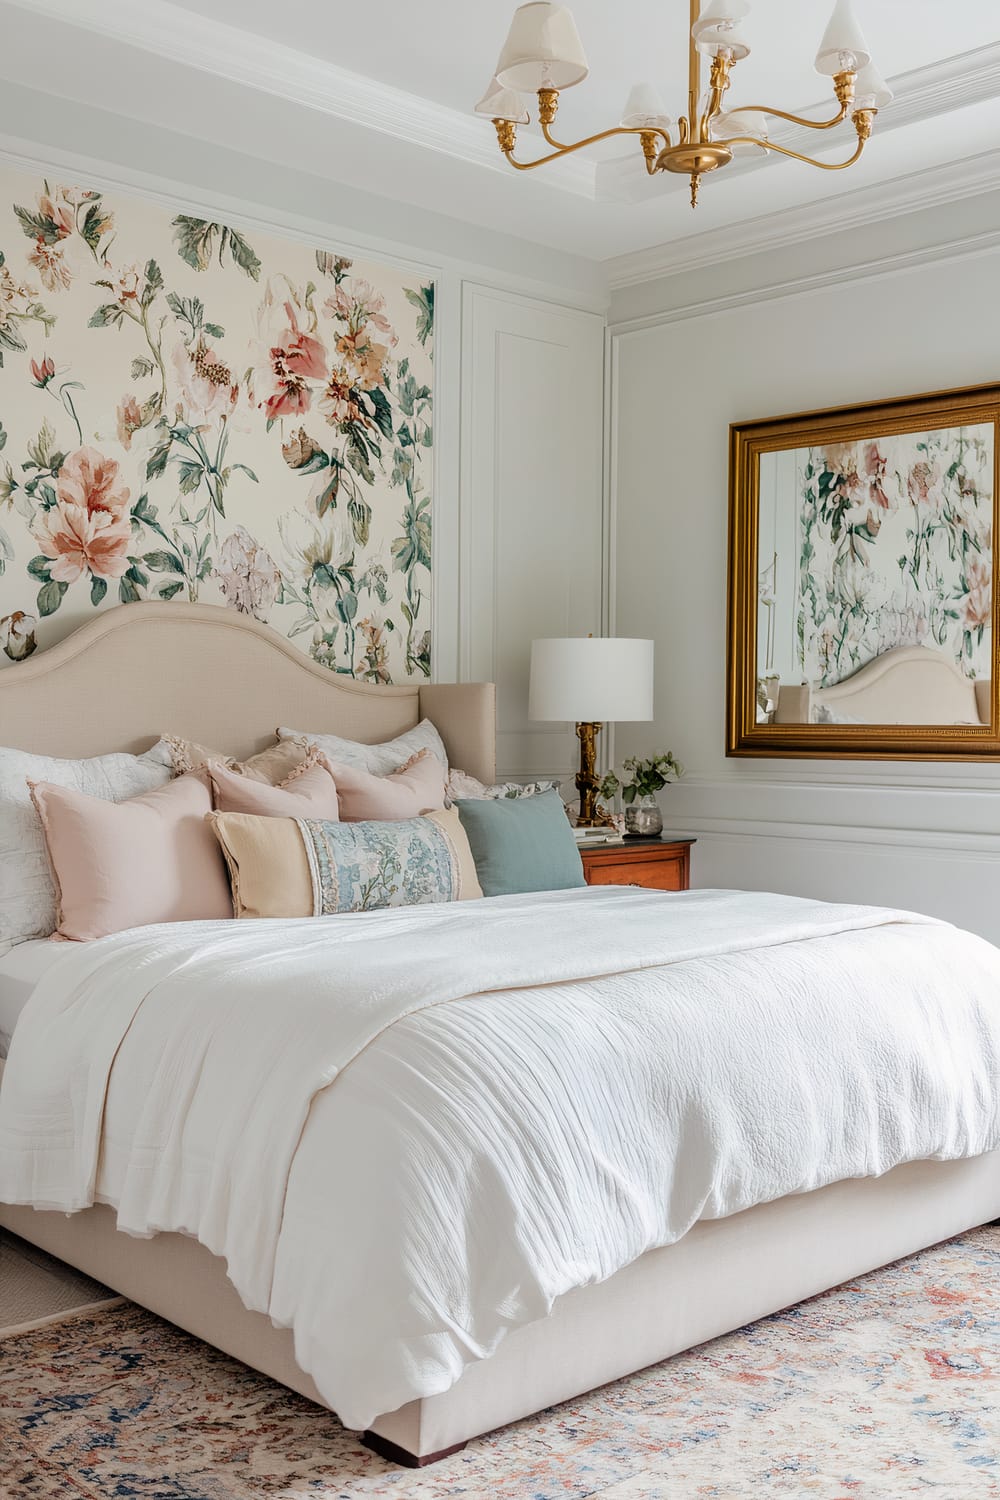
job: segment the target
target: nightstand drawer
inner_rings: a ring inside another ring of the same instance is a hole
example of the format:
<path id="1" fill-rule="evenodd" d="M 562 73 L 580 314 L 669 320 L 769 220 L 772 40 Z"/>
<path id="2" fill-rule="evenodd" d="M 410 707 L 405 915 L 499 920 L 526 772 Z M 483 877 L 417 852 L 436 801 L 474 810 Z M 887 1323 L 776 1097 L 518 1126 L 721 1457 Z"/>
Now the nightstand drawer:
<path id="1" fill-rule="evenodd" d="M 680 891 L 689 889 L 690 839 L 617 846 L 580 851 L 587 884 L 634 885 L 667 891 Z"/>

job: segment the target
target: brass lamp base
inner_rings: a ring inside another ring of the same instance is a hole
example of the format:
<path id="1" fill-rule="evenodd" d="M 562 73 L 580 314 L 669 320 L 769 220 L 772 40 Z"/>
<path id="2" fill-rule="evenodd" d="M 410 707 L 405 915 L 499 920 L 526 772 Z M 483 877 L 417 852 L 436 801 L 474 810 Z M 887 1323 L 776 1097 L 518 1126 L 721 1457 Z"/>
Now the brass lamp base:
<path id="1" fill-rule="evenodd" d="M 575 778 L 575 783 L 579 793 L 579 811 L 577 821 L 577 826 L 594 826 L 597 822 L 597 795 L 600 783 L 596 770 L 596 745 L 597 735 L 604 725 L 594 722 L 581 722 L 576 724 L 576 731 L 580 741 L 580 769 Z"/>

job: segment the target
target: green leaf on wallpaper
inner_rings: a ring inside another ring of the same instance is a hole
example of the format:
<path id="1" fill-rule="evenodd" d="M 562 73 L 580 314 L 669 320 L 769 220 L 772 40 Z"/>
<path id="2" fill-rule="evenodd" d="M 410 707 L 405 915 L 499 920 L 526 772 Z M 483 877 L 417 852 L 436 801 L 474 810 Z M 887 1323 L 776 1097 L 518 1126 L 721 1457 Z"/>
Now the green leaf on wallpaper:
<path id="1" fill-rule="evenodd" d="M 92 251 L 97 252 L 102 234 L 107 222 L 100 198 L 89 205 L 80 229 L 83 238 Z"/>
<path id="2" fill-rule="evenodd" d="M 133 359 L 131 363 L 131 375 L 133 380 L 137 380 L 145 377 L 151 374 L 154 368 L 153 361 L 145 357 L 140 356 Z"/>
<path id="3" fill-rule="evenodd" d="M 55 432 L 47 419 L 43 419 L 37 438 L 27 443 L 27 451 L 30 462 L 22 467 L 34 467 L 39 469 L 46 470 L 52 467 L 52 450 L 55 439 Z"/>
<path id="4" fill-rule="evenodd" d="M 373 485 L 376 477 L 369 461 L 369 446 L 357 423 L 351 423 L 348 429 L 347 444 L 347 457 L 351 466 L 368 485 Z"/>
<path id="5" fill-rule="evenodd" d="M 119 601 L 124 604 L 138 602 L 140 596 L 136 587 L 127 574 L 119 580 Z"/>
<path id="6" fill-rule="evenodd" d="M 21 224 L 23 232 L 29 239 L 40 240 L 47 246 L 55 246 L 64 236 L 64 230 L 49 216 L 33 212 L 15 204 L 14 211 Z"/>
<path id="7" fill-rule="evenodd" d="M 259 259 L 242 235 L 232 229 L 228 229 L 229 246 L 233 259 L 238 266 L 255 281 L 259 279 L 261 264 Z"/>
<path id="8" fill-rule="evenodd" d="M 259 483 L 258 477 L 254 471 L 244 463 L 234 463 L 230 468 L 242 471 L 255 483 Z"/>
<path id="9" fill-rule="evenodd" d="M 315 502 L 317 513 L 321 518 L 332 507 L 336 507 L 343 465 L 340 459 L 335 455 L 330 456 L 330 469 L 328 481 L 318 495 Z"/>
<path id="10" fill-rule="evenodd" d="M 161 444 L 153 450 L 146 464 L 146 480 L 162 476 L 166 469 L 170 451 L 170 440 Z"/>
<path id="11" fill-rule="evenodd" d="M 379 429 L 387 440 L 391 439 L 393 435 L 393 421 L 391 404 L 384 390 L 380 387 L 376 387 L 367 393 L 368 397 L 374 408 L 374 419 Z"/>
<path id="12" fill-rule="evenodd" d="M 0 347 L 5 348 L 13 352 L 24 352 L 27 347 L 16 326 L 11 322 L 0 322 Z"/>
<path id="13" fill-rule="evenodd" d="M 370 526 L 372 514 L 372 507 L 356 497 L 349 502 L 348 509 L 355 541 L 361 547 L 367 546 L 370 534 Z"/>
<path id="14" fill-rule="evenodd" d="M 52 485 L 43 481 L 41 481 L 36 484 L 35 493 L 36 497 L 40 499 L 45 509 L 53 509 L 57 504 L 57 495 L 55 490 Z"/>
<path id="15" fill-rule="evenodd" d="M 358 599 L 354 593 L 347 593 L 336 601 L 336 611 L 345 624 L 350 624 L 357 614 L 358 610 Z"/>
<path id="16" fill-rule="evenodd" d="M 192 494 L 198 487 L 204 475 L 204 468 L 198 461 L 182 459 L 179 463 L 179 485 L 182 494 Z"/>
<path id="17" fill-rule="evenodd" d="M 433 283 L 422 287 L 419 291 L 408 288 L 404 289 L 406 298 L 417 309 L 416 332 L 421 346 L 425 346 L 428 338 L 433 333 L 435 287 Z"/>
<path id="18" fill-rule="evenodd" d="M 174 235 L 178 253 L 187 264 L 199 271 L 207 270 L 217 247 L 218 263 L 222 266 L 224 254 L 228 251 L 235 265 L 255 281 L 259 279 L 261 268 L 260 260 L 240 232 L 218 223 L 205 221 L 186 215 L 178 215 L 173 221 Z"/>
<path id="19" fill-rule="evenodd" d="M 183 582 L 179 581 L 161 585 L 158 591 L 158 597 L 163 600 L 168 600 L 173 598 L 184 586 Z"/>
<path id="20" fill-rule="evenodd" d="M 165 550 L 158 550 L 143 555 L 143 561 L 153 572 L 166 572 L 183 573 L 183 566 L 177 556 Z"/>
<path id="21" fill-rule="evenodd" d="M 40 617 L 46 617 L 52 615 L 59 608 L 67 585 L 51 580 L 42 586 L 37 595 L 37 612 Z"/>
<path id="22" fill-rule="evenodd" d="M 110 303 L 99 306 L 89 319 L 88 326 L 94 328 L 111 326 L 120 327 L 124 318 L 124 309 L 117 304 Z"/>
<path id="23" fill-rule="evenodd" d="M 159 292 L 163 289 L 164 283 L 162 274 L 156 261 L 151 258 L 146 263 L 144 276 L 145 284 L 142 292 L 140 305 L 144 309 L 150 306 Z"/>
<path id="24" fill-rule="evenodd" d="M 1 422 L 0 423 L 0 450 L 2 450 L 6 444 L 8 435 Z"/>
<path id="25" fill-rule="evenodd" d="M 27 571 L 30 576 L 41 582 L 50 582 L 50 574 L 51 560 L 41 555 L 36 555 L 27 563 Z"/>
<path id="26" fill-rule="evenodd" d="M 100 605 L 107 593 L 107 583 L 105 579 L 98 577 L 93 577 L 91 587 L 91 603 L 94 608 Z"/>
<path id="27" fill-rule="evenodd" d="M 210 337 L 220 339 L 225 336 L 225 331 L 222 326 L 212 322 L 205 322 L 203 326 L 203 331 Z"/>
<path id="28" fill-rule="evenodd" d="M 125 576 L 133 583 L 140 587 L 145 587 L 149 581 L 148 575 L 139 568 L 137 559 L 133 557 L 130 560 L 130 566 Z"/>

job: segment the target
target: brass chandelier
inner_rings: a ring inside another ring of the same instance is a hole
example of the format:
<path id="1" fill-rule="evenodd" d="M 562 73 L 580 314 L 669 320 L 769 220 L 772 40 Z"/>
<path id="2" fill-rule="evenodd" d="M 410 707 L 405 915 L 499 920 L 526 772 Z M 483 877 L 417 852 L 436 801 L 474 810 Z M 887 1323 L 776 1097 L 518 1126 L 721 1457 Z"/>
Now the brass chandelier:
<path id="1" fill-rule="evenodd" d="M 739 25 L 749 11 L 748 0 L 710 0 L 703 11 L 701 0 L 690 0 L 689 75 L 687 114 L 671 120 L 656 90 L 645 82 L 632 88 L 619 125 L 566 145 L 551 133 L 562 90 L 582 82 L 590 70 L 569 7 L 542 0 L 531 0 L 516 11 L 491 84 L 475 111 L 492 119 L 503 156 L 518 170 L 530 170 L 615 136 L 638 135 L 648 174 L 666 171 L 690 176 L 692 207 L 696 206 L 702 177 L 729 164 L 737 156 L 776 152 L 827 171 L 843 170 L 858 161 L 872 133 L 875 115 L 893 96 L 874 64 L 850 0 L 837 0 L 814 64 L 818 73 L 831 78 L 838 109 L 832 118 L 820 121 L 799 117 L 777 108 L 753 105 L 726 111 L 723 106 L 734 65 L 750 53 Z M 856 148 L 845 161 L 823 162 L 769 139 L 765 125 L 768 117 L 816 131 L 830 131 L 850 116 L 856 135 Z M 515 158 L 517 127 L 530 121 L 523 94 L 537 92 L 540 130 L 551 151 L 527 162 Z M 709 92 L 701 97 L 701 56 L 711 59 Z"/>

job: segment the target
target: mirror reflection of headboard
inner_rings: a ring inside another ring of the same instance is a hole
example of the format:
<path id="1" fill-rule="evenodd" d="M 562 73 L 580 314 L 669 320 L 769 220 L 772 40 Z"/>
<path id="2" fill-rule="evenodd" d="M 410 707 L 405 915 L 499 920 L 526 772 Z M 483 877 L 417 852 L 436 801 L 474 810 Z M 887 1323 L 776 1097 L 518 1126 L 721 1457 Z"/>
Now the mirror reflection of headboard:
<path id="1" fill-rule="evenodd" d="M 781 685 L 774 722 L 781 724 L 876 724 L 989 725 L 991 708 L 991 680 L 967 678 L 947 656 L 921 645 L 891 649 L 832 686 Z"/>

